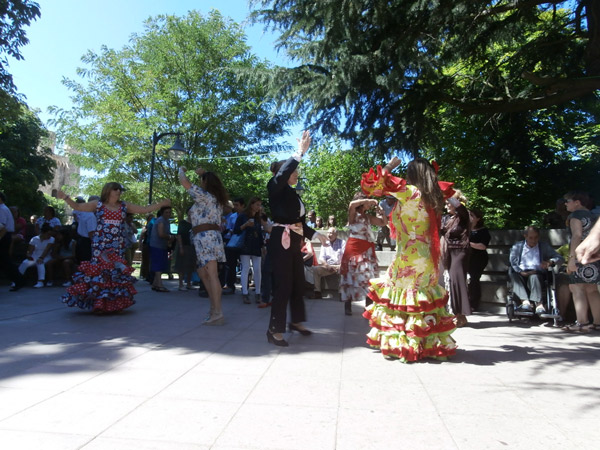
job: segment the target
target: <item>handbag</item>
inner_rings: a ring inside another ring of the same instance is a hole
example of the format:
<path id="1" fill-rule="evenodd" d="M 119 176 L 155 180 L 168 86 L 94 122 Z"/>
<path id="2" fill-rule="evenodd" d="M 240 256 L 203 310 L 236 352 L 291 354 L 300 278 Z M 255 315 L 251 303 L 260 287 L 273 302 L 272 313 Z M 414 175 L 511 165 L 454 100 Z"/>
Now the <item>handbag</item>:
<path id="1" fill-rule="evenodd" d="M 233 234 L 226 246 L 228 248 L 237 250 L 241 250 L 243 248 L 245 241 L 246 233 L 245 229 L 242 233 L 238 234 Z"/>

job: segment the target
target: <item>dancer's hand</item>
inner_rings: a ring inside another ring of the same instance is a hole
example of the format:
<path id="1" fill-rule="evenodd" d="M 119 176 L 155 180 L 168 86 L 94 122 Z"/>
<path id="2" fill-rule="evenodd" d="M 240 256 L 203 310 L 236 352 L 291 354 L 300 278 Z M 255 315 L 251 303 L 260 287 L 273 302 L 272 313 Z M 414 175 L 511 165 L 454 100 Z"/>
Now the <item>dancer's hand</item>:
<path id="1" fill-rule="evenodd" d="M 298 150 L 301 155 L 304 155 L 307 151 L 311 143 L 311 138 L 309 130 L 305 130 L 302 135 L 301 139 L 297 139 L 298 143 Z"/>

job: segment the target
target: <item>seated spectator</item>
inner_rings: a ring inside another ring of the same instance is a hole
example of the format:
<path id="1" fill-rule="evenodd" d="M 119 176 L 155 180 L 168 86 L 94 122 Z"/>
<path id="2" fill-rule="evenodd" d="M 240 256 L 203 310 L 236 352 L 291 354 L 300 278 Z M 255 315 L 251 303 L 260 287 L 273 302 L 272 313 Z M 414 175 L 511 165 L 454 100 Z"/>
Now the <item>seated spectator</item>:
<path id="1" fill-rule="evenodd" d="M 15 231 L 12 233 L 9 254 L 10 258 L 14 257 L 15 247 L 19 247 L 21 244 L 26 243 L 26 228 L 27 224 L 25 218 L 21 217 L 19 210 L 17 206 L 10 206 L 10 210 L 14 219 Z"/>
<path id="2" fill-rule="evenodd" d="M 321 289 L 321 282 L 322 278 L 333 276 L 339 276 L 342 257 L 345 247 L 345 241 L 337 238 L 337 229 L 333 227 L 328 230 L 327 236 L 331 245 L 323 246 L 321 248 L 317 266 L 313 267 L 314 283 L 314 292 L 311 298 L 319 299 L 322 298 Z"/>
<path id="3" fill-rule="evenodd" d="M 35 231 L 36 235 L 40 235 L 42 224 L 48 223 L 52 232 L 57 232 L 60 230 L 61 224 L 60 220 L 56 216 L 55 209 L 51 206 L 45 206 L 43 212 L 43 216 L 38 218 L 35 224 Z"/>
<path id="4" fill-rule="evenodd" d="M 301 251 L 303 258 L 304 264 L 304 268 L 305 280 L 308 285 L 313 286 L 314 282 L 313 267 L 317 265 L 317 260 L 312 242 L 308 239 L 305 239 Z"/>
<path id="5" fill-rule="evenodd" d="M 323 218 L 320 216 L 319 215 L 316 219 L 315 224 L 315 228 L 320 229 L 321 229 L 324 227 Z"/>
<path id="6" fill-rule="evenodd" d="M 316 213 L 314 210 L 310 210 L 307 214 L 306 219 L 306 225 L 312 228 L 316 228 Z"/>
<path id="7" fill-rule="evenodd" d="M 38 274 L 38 281 L 34 286 L 34 288 L 40 288 L 44 286 L 46 272 L 45 265 L 51 258 L 51 253 L 55 239 L 51 235 L 52 232 L 49 223 L 44 223 L 40 229 L 40 235 L 33 237 L 29 244 L 29 247 L 26 258 L 19 267 L 19 271 L 23 276 L 29 267 L 36 266 Z"/>
<path id="8" fill-rule="evenodd" d="M 328 217 L 327 226 L 327 228 L 336 227 L 337 225 L 335 214 L 334 216 L 333 214 Z"/>
<path id="9" fill-rule="evenodd" d="M 542 301 L 542 276 L 547 269 L 556 265 L 561 265 L 564 261 L 561 255 L 556 252 L 547 242 L 539 241 L 539 228 L 532 226 L 528 226 L 524 234 L 525 240 L 518 242 L 511 247 L 510 256 L 510 266 L 509 275 L 513 285 L 513 293 L 522 301 L 521 309 L 525 311 L 532 311 L 532 301 L 536 306 L 536 314 L 544 314 L 546 311 Z"/>
<path id="10" fill-rule="evenodd" d="M 72 237 L 71 227 L 63 227 L 57 235 L 51 252 L 52 258 L 46 264 L 47 273 L 46 280 L 47 278 L 46 286 L 53 286 L 55 279 L 55 269 L 62 269 L 65 281 L 61 286 L 68 287 L 72 285 L 71 277 L 76 263 L 76 241 Z"/>

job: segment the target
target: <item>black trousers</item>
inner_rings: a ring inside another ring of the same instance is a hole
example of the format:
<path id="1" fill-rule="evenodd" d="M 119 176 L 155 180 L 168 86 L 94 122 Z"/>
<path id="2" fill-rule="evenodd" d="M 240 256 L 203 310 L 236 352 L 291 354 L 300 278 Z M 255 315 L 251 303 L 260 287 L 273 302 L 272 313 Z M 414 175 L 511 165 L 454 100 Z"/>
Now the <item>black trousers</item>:
<path id="1" fill-rule="evenodd" d="M 477 310 L 479 307 L 481 299 L 481 286 L 480 279 L 487 265 L 489 257 L 485 250 L 481 250 L 471 249 L 468 266 L 468 272 L 470 276 L 470 280 L 468 288 L 469 292 L 469 300 L 472 310 Z"/>
<path id="2" fill-rule="evenodd" d="M 273 298 L 269 328 L 272 333 L 281 333 L 285 332 L 286 325 L 287 305 L 290 304 L 291 322 L 296 323 L 304 322 L 306 318 L 305 306 L 303 297 L 305 280 L 304 275 L 304 264 L 301 249 L 304 237 L 290 231 L 290 246 L 287 250 L 282 247 L 281 240 L 284 227 L 274 227 L 270 237 L 267 251 L 270 255 L 272 263 Z"/>
<path id="3" fill-rule="evenodd" d="M 12 263 L 9 253 L 12 236 L 12 232 L 7 232 L 0 240 L 0 270 L 6 274 L 10 281 L 14 283 L 19 286 L 24 284 L 24 279 L 18 270 L 17 266 Z"/>
<path id="4" fill-rule="evenodd" d="M 77 240 L 76 252 L 76 256 L 78 263 L 85 261 L 91 261 L 92 257 L 91 238 L 85 237 L 78 235 Z"/>
<path id="5" fill-rule="evenodd" d="M 225 280 L 221 279 L 222 285 L 226 284 L 228 288 L 229 288 L 235 291 L 236 273 L 237 264 L 239 259 L 240 251 L 236 249 L 225 247 L 226 264 L 224 269 L 225 275 Z"/>

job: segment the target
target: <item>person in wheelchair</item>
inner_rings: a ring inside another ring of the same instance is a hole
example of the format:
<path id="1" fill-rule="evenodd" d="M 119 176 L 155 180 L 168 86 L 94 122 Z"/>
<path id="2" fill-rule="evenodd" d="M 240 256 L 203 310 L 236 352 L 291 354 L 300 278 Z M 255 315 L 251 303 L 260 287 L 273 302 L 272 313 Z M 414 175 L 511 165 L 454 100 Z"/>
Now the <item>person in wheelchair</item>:
<path id="1" fill-rule="evenodd" d="M 513 286 L 513 293 L 522 302 L 520 307 L 521 311 L 532 311 L 532 303 L 535 303 L 535 314 L 545 314 L 546 310 L 542 298 L 545 272 L 551 267 L 563 265 L 564 258 L 554 250 L 550 244 L 539 240 L 539 229 L 534 226 L 528 226 L 524 233 L 524 240 L 518 242 L 511 247 L 509 276 Z"/>

